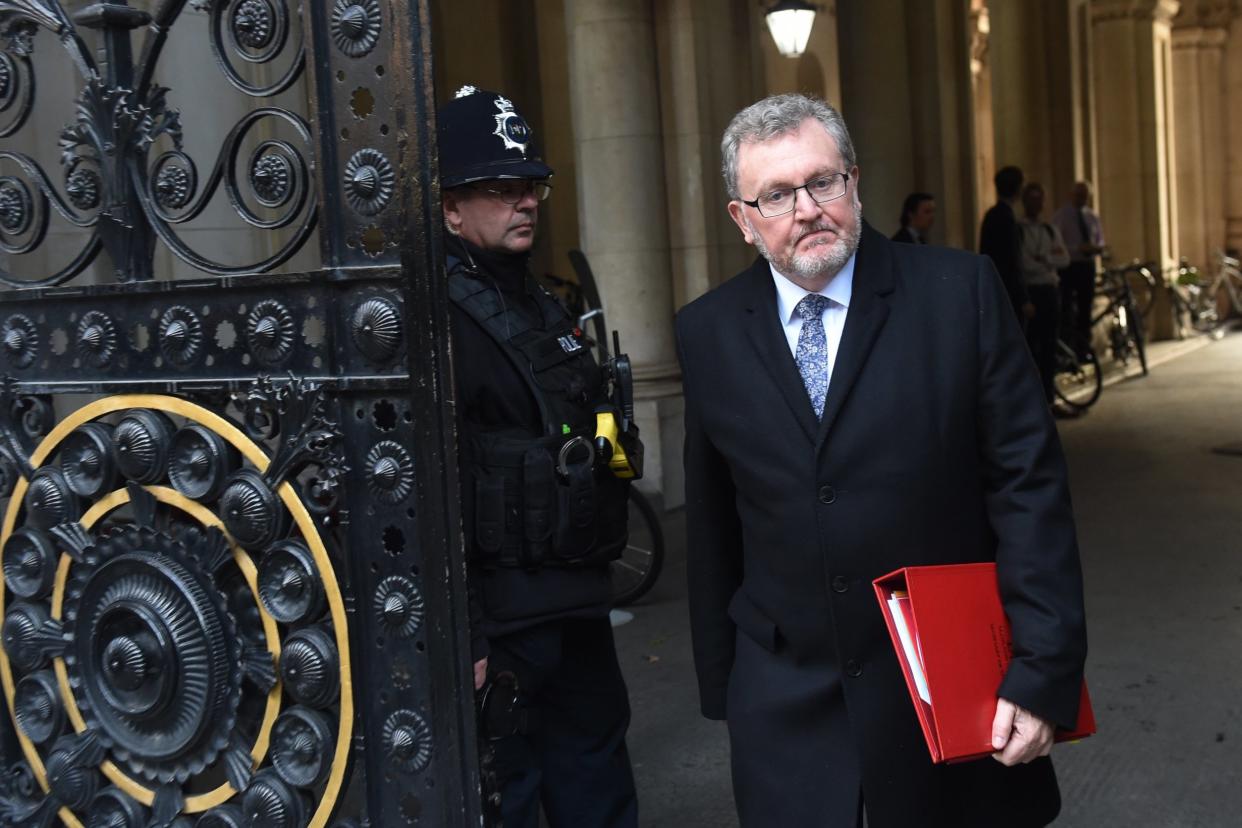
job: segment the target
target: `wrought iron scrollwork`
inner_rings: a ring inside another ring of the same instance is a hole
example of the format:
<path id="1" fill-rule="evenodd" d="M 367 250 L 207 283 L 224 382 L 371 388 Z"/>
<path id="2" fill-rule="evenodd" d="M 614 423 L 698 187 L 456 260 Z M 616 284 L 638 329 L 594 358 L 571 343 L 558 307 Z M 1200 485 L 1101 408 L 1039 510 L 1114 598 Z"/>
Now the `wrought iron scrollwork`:
<path id="1" fill-rule="evenodd" d="M 268 119 L 289 125 L 307 147 L 313 142 L 309 125 L 299 115 L 274 107 L 263 107 L 245 114 L 227 135 L 211 172 L 197 193 L 198 173 L 193 160 L 178 148 L 162 154 L 149 169 L 138 163 L 132 168 L 142 197 L 138 199 L 157 236 L 182 260 L 206 272 L 221 275 L 266 271 L 286 261 L 299 249 L 314 228 L 318 209 L 311 201 L 312 185 L 309 165 L 303 152 L 290 142 L 272 139 L 261 142 L 251 155 L 247 185 L 261 207 L 283 207 L 283 212 L 273 218 L 264 218 L 247 204 L 237 173 L 239 155 L 244 140 L 258 124 Z M 221 184 L 236 213 L 249 225 L 267 231 L 297 225 L 283 247 L 261 261 L 235 265 L 221 264 L 195 251 L 176 234 L 172 227 L 195 219 L 210 202 Z"/>
<path id="2" fill-rule="evenodd" d="M 0 127 L 0 138 L 8 137 L 18 131 L 25 123 L 33 107 L 34 99 L 33 73 L 28 55 L 19 53 L 10 46 L 10 51 L 0 51 L 0 112 L 11 113 Z"/>
<path id="3" fill-rule="evenodd" d="M 50 403 L 44 398 L 21 394 L 15 379 L 5 376 L 0 382 L 0 458 L 7 462 L 18 474 L 29 480 L 34 472 L 28 457 L 32 441 L 48 433 L 53 425 L 53 414 Z"/>
<path id="4" fill-rule="evenodd" d="M 233 63 L 229 55 L 236 56 L 246 63 L 265 64 L 273 61 L 284 49 L 289 39 L 290 15 L 287 0 L 214 0 L 209 7 L 210 16 L 211 46 L 217 63 L 228 82 L 238 89 L 254 97 L 270 97 L 286 90 L 297 80 L 304 68 L 304 48 L 299 37 L 297 51 L 286 70 L 272 83 L 264 85 L 248 81 Z"/>
<path id="5" fill-rule="evenodd" d="M 151 82 L 169 32 L 185 6 L 185 0 L 163 0 L 154 14 L 111 0 L 85 7 L 70 18 L 57 0 L 5 0 L 0 3 L 0 33 L 9 43 L 0 54 L 0 138 L 15 134 L 25 122 L 33 105 L 35 81 L 29 56 L 38 27 L 51 29 L 68 49 L 84 80 L 73 120 L 60 136 L 63 193 L 31 156 L 0 149 L 0 158 L 15 162 L 21 173 L 0 178 L 0 251 L 19 256 L 34 250 L 44 241 L 52 214 L 90 231 L 81 248 L 58 271 L 28 280 L 0 270 L 0 282 L 18 287 L 59 284 L 79 274 L 105 248 L 119 282 L 152 279 L 153 244 L 157 236 L 180 258 L 200 270 L 220 275 L 269 270 L 288 260 L 307 240 L 318 219 L 307 154 L 313 143 L 310 128 L 300 116 L 279 107 L 266 107 L 247 114 L 233 127 L 220 149 L 211 174 L 201 185 L 194 160 L 184 150 L 178 111 L 167 105 L 168 90 Z M 287 0 L 221 0 L 209 4 L 212 50 L 228 82 L 250 96 L 267 97 L 287 90 L 302 73 L 305 62 L 303 37 L 291 35 L 292 14 Z M 198 253 L 174 232 L 173 226 L 195 219 L 224 183 L 225 195 L 243 222 L 263 230 L 297 225 L 277 251 L 258 261 L 230 264 Z M 125 62 L 132 30 L 147 27 L 141 57 L 132 67 L 110 60 L 101 73 L 77 33 L 77 27 L 101 29 L 110 54 Z M 266 139 L 253 151 L 244 173 L 244 192 L 237 174 L 241 145 L 256 123 L 272 119 L 289 127 L 306 150 L 287 140 Z M 234 64 L 266 64 L 292 52 L 289 63 L 273 84 L 248 81 Z M 151 162 L 147 154 L 161 138 L 172 145 Z M 260 213 L 279 209 L 275 218 Z"/>
<path id="6" fill-rule="evenodd" d="M 337 423 L 328 417 L 326 398 L 322 386 L 308 380 L 292 378 L 278 385 L 269 377 L 261 376 L 238 401 L 252 436 L 261 439 L 279 438 L 278 448 L 262 478 L 272 490 L 309 465 L 320 467 L 319 484 L 324 490 L 335 491 L 348 468 L 340 451 L 343 436 Z"/>

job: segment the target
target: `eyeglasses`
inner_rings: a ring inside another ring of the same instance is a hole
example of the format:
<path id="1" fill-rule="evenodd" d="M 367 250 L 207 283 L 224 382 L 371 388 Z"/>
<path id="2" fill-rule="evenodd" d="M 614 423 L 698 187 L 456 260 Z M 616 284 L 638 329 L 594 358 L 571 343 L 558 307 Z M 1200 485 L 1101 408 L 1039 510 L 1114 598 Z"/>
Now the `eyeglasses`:
<path id="1" fill-rule="evenodd" d="M 489 182 L 486 186 L 480 185 L 472 185 L 472 189 L 496 196 L 504 203 L 512 206 L 517 204 L 532 192 L 538 202 L 545 200 L 551 192 L 552 186 L 548 181 L 523 179 L 502 179 Z"/>
<path id="2" fill-rule="evenodd" d="M 850 177 L 848 173 L 832 173 L 814 179 L 796 187 L 776 189 L 763 194 L 754 200 L 741 199 L 742 203 L 757 209 L 761 216 L 769 218 L 786 214 L 795 209 L 797 190 L 804 189 L 816 203 L 824 203 L 837 199 L 845 195 Z"/>

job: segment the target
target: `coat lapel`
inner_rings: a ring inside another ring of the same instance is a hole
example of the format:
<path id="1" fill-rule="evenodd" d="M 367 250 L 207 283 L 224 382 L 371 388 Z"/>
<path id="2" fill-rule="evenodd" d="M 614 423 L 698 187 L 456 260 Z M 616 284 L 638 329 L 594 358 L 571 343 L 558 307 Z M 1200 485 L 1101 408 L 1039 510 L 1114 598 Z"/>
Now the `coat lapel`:
<path id="1" fill-rule="evenodd" d="M 890 247 L 894 244 L 865 223 L 856 258 L 851 300 L 827 395 L 823 417 L 817 427 L 816 448 L 822 446 L 861 372 L 863 366 L 887 319 L 889 312 L 888 295 L 894 290 L 893 263 Z"/>
<path id="2" fill-rule="evenodd" d="M 778 318 L 776 293 L 770 268 L 766 260 L 760 257 L 746 274 L 747 285 L 742 323 L 747 335 L 757 352 L 761 363 L 773 378 L 790 409 L 809 442 L 814 443 L 818 426 L 803 382 L 785 336 L 782 321 Z"/>

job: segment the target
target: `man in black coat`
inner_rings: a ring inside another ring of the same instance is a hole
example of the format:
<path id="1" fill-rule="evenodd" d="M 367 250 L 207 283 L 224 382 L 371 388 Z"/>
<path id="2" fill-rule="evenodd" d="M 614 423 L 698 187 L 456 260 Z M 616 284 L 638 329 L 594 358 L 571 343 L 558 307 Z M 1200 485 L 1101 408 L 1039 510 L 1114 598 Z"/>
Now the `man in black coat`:
<path id="1" fill-rule="evenodd" d="M 794 94 L 763 100 L 735 116 L 722 145 L 730 212 L 747 240 L 764 255 L 748 269 L 679 312 L 676 327 L 685 388 L 688 567 L 691 625 L 702 713 L 728 722 L 735 798 L 742 826 L 856 826 L 865 808 L 869 828 L 1045 825 L 1058 814 L 1060 799 L 1049 755 L 1054 728 L 1075 725 L 1086 645 L 1080 569 L 1063 457 L 1031 360 L 996 272 L 986 258 L 945 248 L 893 244 L 862 221 L 854 152 L 843 119 L 827 104 Z M 1001 597 L 1012 627 L 1014 658 L 1000 687 L 993 725 L 994 758 L 946 766 L 932 765 L 870 581 L 901 566 L 996 561 Z"/>
<path id="2" fill-rule="evenodd" d="M 603 376 L 573 319 L 534 279 L 528 268 L 540 201 L 549 195 L 551 170 L 537 154 L 528 124 L 504 95 L 467 86 L 439 110 L 437 120 L 451 318 L 459 458 L 476 689 L 489 677 L 504 687 L 513 676 L 520 690 L 520 708 L 500 733 L 488 730 L 504 828 L 591 828 L 636 828 L 637 799 L 625 738 L 631 712 L 609 620 L 612 594 L 609 563 L 625 547 L 628 482 L 617 477 L 590 452 L 598 407 L 609 402 Z M 496 727 L 493 717 L 484 715 L 479 727 Z"/>
<path id="3" fill-rule="evenodd" d="M 999 201 L 985 213 L 980 230 L 980 253 L 991 258 L 1009 296 L 1011 304 L 1023 324 L 1035 315 L 1035 307 L 1030 301 L 1026 291 L 1021 266 L 1021 237 L 1018 225 L 1016 208 L 1024 180 L 1023 172 L 1016 166 L 1006 166 L 999 170 L 993 178 Z"/>

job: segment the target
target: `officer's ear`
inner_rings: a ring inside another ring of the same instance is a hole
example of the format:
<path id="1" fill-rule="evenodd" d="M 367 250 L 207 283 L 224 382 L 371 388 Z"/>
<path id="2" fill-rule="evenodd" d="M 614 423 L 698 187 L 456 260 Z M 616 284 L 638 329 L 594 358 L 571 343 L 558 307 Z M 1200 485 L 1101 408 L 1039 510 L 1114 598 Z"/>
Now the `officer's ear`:
<path id="1" fill-rule="evenodd" d="M 453 189 L 442 190 L 442 209 L 447 229 L 456 235 L 460 235 L 461 226 L 463 219 L 457 192 Z"/>

